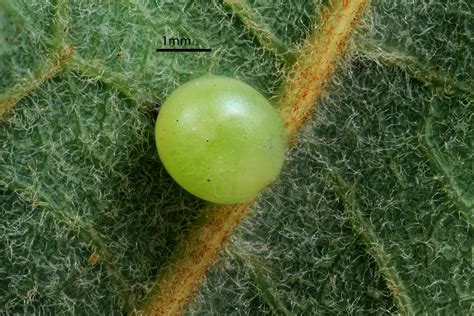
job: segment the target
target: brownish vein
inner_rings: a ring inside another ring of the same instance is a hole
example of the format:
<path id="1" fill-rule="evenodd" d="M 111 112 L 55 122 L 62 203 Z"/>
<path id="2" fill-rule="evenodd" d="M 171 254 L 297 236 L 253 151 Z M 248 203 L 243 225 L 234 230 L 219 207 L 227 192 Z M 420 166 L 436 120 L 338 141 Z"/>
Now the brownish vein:
<path id="1" fill-rule="evenodd" d="M 303 125 L 315 104 L 324 92 L 324 86 L 334 69 L 337 58 L 343 53 L 347 39 L 362 10 L 364 9 L 367 1 L 359 0 L 354 0 L 350 1 L 336 1 L 328 13 L 322 16 L 322 22 L 321 31 L 317 33 L 310 38 L 300 52 L 300 57 L 294 67 L 290 70 L 281 101 L 280 113 L 284 121 L 287 136 L 290 142 L 294 141 L 294 138 L 299 130 Z"/>
<path id="2" fill-rule="evenodd" d="M 218 254 L 225 244 L 228 237 L 248 212 L 254 201 L 245 204 L 208 207 L 204 210 L 202 216 L 195 226 L 182 242 L 178 245 L 169 265 L 165 267 L 160 274 L 156 286 L 143 304 L 143 312 L 148 315 L 174 315 L 181 314 L 185 304 L 189 301 L 211 265 L 216 259 Z M 335 1 L 322 18 L 323 23 L 318 34 L 309 38 L 305 45 L 301 49 L 299 58 L 288 73 L 283 93 L 280 102 L 281 114 L 290 144 L 307 118 L 310 112 L 324 91 L 324 84 L 330 77 L 333 71 L 336 60 L 343 52 L 348 37 L 361 12 L 367 4 L 365 0 Z"/>
<path id="3" fill-rule="evenodd" d="M 4 94 L 0 96 L 0 118 L 4 117 L 7 113 L 11 111 L 18 102 L 32 91 L 36 89 L 46 81 L 51 79 L 57 75 L 66 63 L 68 63 L 74 51 L 73 47 L 66 44 L 60 46 L 57 51 L 53 53 L 48 57 L 35 75 L 34 78 L 20 82 Z"/>
<path id="4" fill-rule="evenodd" d="M 148 315 L 173 315 L 180 314 L 184 306 L 190 299 L 197 287 L 204 277 L 209 267 L 215 260 L 219 251 L 223 248 L 228 237 L 243 218 L 249 208 L 254 203 L 246 203 L 246 204 L 210 207 L 204 210 L 202 215 L 196 226 L 189 234 L 179 245 L 175 254 L 171 260 L 172 263 L 159 275 L 157 286 L 156 293 L 151 295 L 144 305 L 144 312 Z"/>
<path id="5" fill-rule="evenodd" d="M 67 30 L 67 9 L 65 0 L 58 1 L 54 18 L 54 33 L 51 40 L 52 42 L 53 50 L 35 73 L 33 78 L 26 78 L 12 87 L 12 88 L 0 96 L 0 120 L 13 109 L 18 102 L 32 91 L 36 89 L 46 81 L 52 79 L 62 70 L 63 66 L 69 62 L 74 52 L 74 48 L 65 42 Z M 15 8 L 7 3 L 4 5 L 12 12 L 16 12 Z M 18 13 L 17 16 L 22 19 L 22 23 L 26 21 L 22 15 Z"/>

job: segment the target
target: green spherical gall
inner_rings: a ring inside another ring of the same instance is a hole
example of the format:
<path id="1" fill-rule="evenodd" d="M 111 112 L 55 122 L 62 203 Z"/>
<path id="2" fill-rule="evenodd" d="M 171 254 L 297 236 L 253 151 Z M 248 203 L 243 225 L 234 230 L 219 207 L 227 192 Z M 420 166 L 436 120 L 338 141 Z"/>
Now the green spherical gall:
<path id="1" fill-rule="evenodd" d="M 221 76 L 205 76 L 186 83 L 175 90 L 162 105 L 156 124 L 155 135 L 159 155 L 167 171 L 183 188 L 202 199 L 221 204 L 231 204 L 249 201 L 278 176 L 284 159 L 286 143 L 285 134 L 280 117 L 264 96 L 248 85 L 235 79 Z"/>

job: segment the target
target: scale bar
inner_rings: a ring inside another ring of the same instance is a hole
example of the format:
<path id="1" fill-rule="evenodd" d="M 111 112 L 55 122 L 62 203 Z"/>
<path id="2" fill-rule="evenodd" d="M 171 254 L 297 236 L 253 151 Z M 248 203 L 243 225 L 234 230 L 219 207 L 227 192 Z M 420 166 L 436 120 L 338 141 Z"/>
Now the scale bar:
<path id="1" fill-rule="evenodd" d="M 210 48 L 158 48 L 157 47 L 156 52 L 212 52 L 212 49 Z"/>

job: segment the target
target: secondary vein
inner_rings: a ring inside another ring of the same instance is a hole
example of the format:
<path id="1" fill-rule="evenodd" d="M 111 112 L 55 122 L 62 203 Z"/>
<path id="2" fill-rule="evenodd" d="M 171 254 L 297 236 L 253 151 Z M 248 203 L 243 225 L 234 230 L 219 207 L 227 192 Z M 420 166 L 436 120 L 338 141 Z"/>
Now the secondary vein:
<path id="1" fill-rule="evenodd" d="M 432 113 L 434 112 L 434 108 L 430 106 L 424 126 L 424 133 L 421 135 L 425 146 L 421 146 L 433 167 L 439 174 L 441 174 L 445 184 L 452 189 L 448 192 L 447 196 L 452 199 L 455 204 L 471 226 L 474 226 L 474 200 L 460 187 L 452 173 L 453 173 L 453 168 L 448 161 L 444 159 L 439 149 L 435 144 L 432 138 L 433 131 L 432 130 Z"/>
<path id="2" fill-rule="evenodd" d="M 293 65 L 296 60 L 296 56 L 295 52 L 290 50 L 288 46 L 273 33 L 269 29 L 264 23 L 260 22 L 256 15 L 245 0 L 223 0 L 224 5 L 230 9 L 243 24 L 250 33 L 257 38 L 262 47 L 274 53 L 278 57 L 282 58 L 286 63 L 286 67 Z"/>
<path id="3" fill-rule="evenodd" d="M 441 73 L 434 68 L 433 65 L 418 62 L 415 57 L 394 49 L 382 43 L 370 41 L 365 41 L 359 44 L 359 52 L 371 58 L 376 59 L 388 64 L 394 65 L 408 72 L 418 80 L 426 84 L 442 88 L 443 92 L 448 94 L 452 94 L 456 93 L 462 96 L 468 97 L 472 99 L 474 96 L 473 86 L 468 83 L 462 82 L 456 80 L 446 72 Z"/>
<path id="4" fill-rule="evenodd" d="M 76 54 L 75 53 L 67 67 L 69 70 L 81 76 L 102 82 L 105 85 L 117 91 L 138 107 L 142 106 L 137 97 L 139 94 L 136 88 L 132 87 L 126 80 L 124 76 L 120 74 L 106 69 L 100 62 L 96 61 L 91 63 L 86 61 Z"/>
<path id="5" fill-rule="evenodd" d="M 374 226 L 364 218 L 358 202 L 355 196 L 356 192 L 356 186 L 348 183 L 336 172 L 332 173 L 337 189 L 337 193 L 344 204 L 345 211 L 349 216 L 352 228 L 355 234 L 360 237 L 362 241 L 367 248 L 368 252 L 374 259 L 385 280 L 388 287 L 394 298 L 397 307 L 402 314 L 407 315 L 411 315 L 415 314 L 411 298 L 406 294 L 407 292 L 405 285 L 396 268 L 391 257 L 380 243 L 376 234 Z"/>
<path id="6" fill-rule="evenodd" d="M 59 47 L 57 52 L 55 52 L 48 57 L 40 68 L 39 72 L 33 79 L 25 80 L 17 84 L 3 95 L 0 95 L 0 119 L 13 109 L 19 101 L 41 85 L 46 81 L 55 77 L 63 68 L 64 64 L 68 63 L 74 51 L 72 47 L 66 44 Z"/>
<path id="7" fill-rule="evenodd" d="M 32 182 L 15 178 L 11 178 L 5 173 L 0 173 L 0 185 L 6 188 L 12 192 L 16 192 L 24 199 L 30 202 L 33 207 L 39 207 L 44 210 L 46 215 L 52 219 L 61 223 L 70 230 L 76 233 L 77 236 L 92 248 L 94 254 L 97 253 L 99 259 L 113 282 L 112 283 L 119 293 L 124 289 L 128 288 L 128 284 L 125 284 L 125 279 L 119 275 L 119 270 L 112 260 L 112 256 L 103 240 L 93 226 L 83 221 L 80 216 L 75 216 L 67 211 L 66 208 L 58 204 L 54 198 L 46 191 L 36 187 Z"/>

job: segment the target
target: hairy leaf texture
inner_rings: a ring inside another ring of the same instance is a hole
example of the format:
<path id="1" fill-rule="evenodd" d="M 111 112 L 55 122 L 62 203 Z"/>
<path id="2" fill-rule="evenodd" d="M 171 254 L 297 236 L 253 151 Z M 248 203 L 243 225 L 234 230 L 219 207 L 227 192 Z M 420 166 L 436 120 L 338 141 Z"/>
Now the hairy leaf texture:
<path id="1" fill-rule="evenodd" d="M 176 251 L 211 207 L 180 188 L 168 175 L 159 160 L 154 141 L 154 121 L 161 102 L 180 84 L 207 73 L 235 77 L 255 87 L 279 106 L 283 91 L 289 94 L 291 69 L 320 67 L 321 59 L 306 64 L 308 41 L 322 33 L 332 10 L 361 0 L 333 1 L 233 0 L 211 1 L 126 1 L 0 0 L 0 313 L 73 314 L 139 313 L 152 303 L 163 280 L 159 275 L 181 258 Z M 192 296 L 185 296 L 178 309 L 189 315 L 258 314 L 472 314 L 474 310 L 472 256 L 474 213 L 474 164 L 473 50 L 474 8 L 469 0 L 432 1 L 374 0 L 364 5 L 366 11 L 350 25 L 349 34 L 328 63 L 336 69 L 319 90 L 313 109 L 292 144 L 279 179 L 259 196 L 221 250 L 220 255 Z M 191 38 L 193 47 L 212 48 L 212 53 L 157 53 L 165 37 Z"/>

